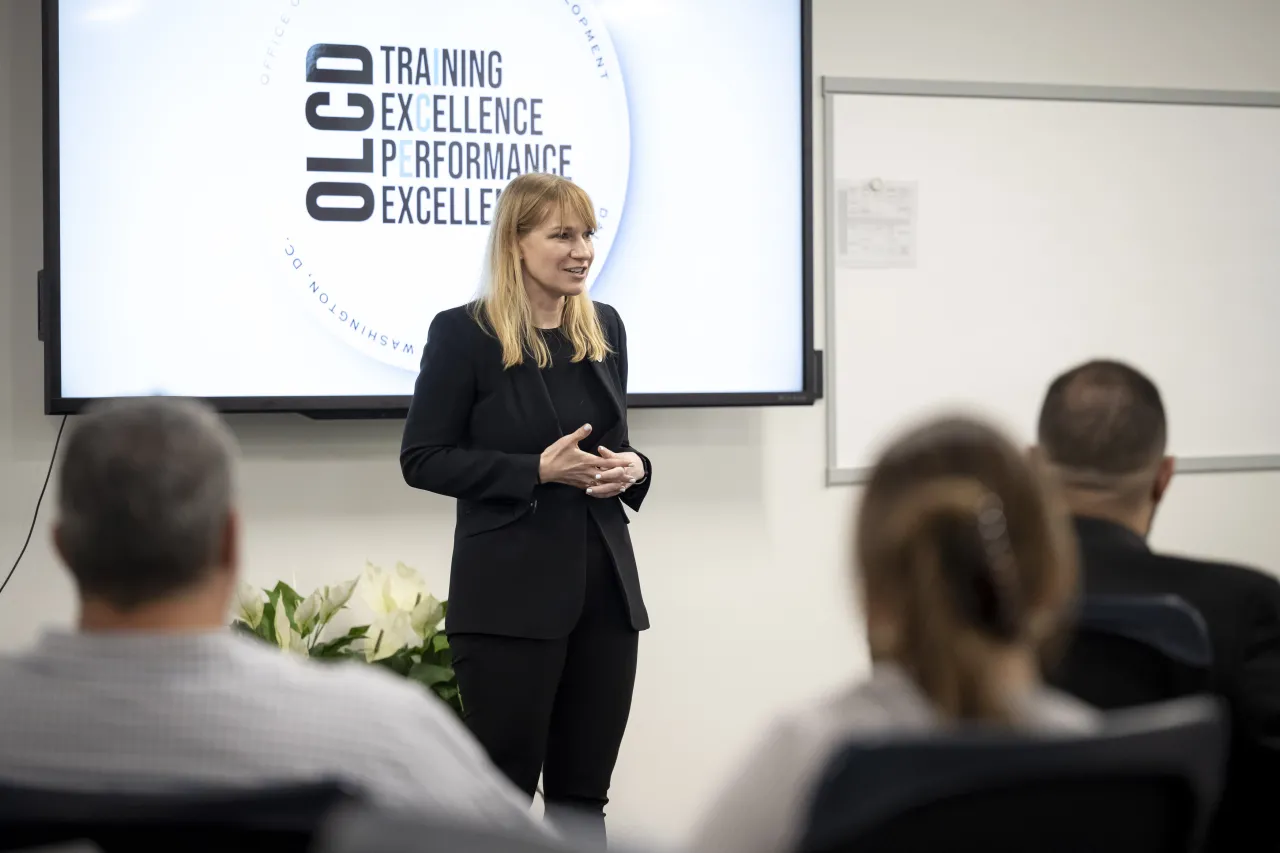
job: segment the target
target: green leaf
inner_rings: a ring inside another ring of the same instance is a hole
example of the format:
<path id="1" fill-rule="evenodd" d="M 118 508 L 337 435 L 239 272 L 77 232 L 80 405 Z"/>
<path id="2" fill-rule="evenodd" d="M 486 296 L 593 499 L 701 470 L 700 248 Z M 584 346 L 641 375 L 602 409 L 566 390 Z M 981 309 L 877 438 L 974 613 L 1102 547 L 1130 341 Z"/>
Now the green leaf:
<path id="1" fill-rule="evenodd" d="M 284 603 L 286 615 L 290 623 L 296 630 L 298 626 L 294 620 L 294 614 L 298 605 L 303 601 L 303 597 L 281 580 L 268 594 L 273 601 L 280 601 Z"/>
<path id="2" fill-rule="evenodd" d="M 277 644 L 275 633 L 274 624 L 276 601 L 274 597 L 270 596 L 267 602 L 264 606 L 263 617 L 259 624 L 257 631 L 260 637 L 267 642 Z"/>
<path id="3" fill-rule="evenodd" d="M 459 695 L 458 687 L 451 685 L 445 686 L 441 685 L 434 688 L 438 697 L 447 702 L 451 701 Z"/>
<path id="4" fill-rule="evenodd" d="M 368 625 L 352 627 L 346 634 L 332 640 L 317 644 L 310 650 L 310 657 L 324 657 L 345 656 L 349 646 L 357 639 L 363 638 L 367 634 Z"/>
<path id="5" fill-rule="evenodd" d="M 444 634 L 437 634 L 431 638 L 431 646 L 434 651 L 450 650 L 450 645 L 447 636 Z"/>
<path id="6" fill-rule="evenodd" d="M 375 662 L 375 664 L 383 666 L 402 676 L 407 676 L 414 664 L 412 657 L 405 649 L 401 649 L 394 654 L 388 657 Z"/>
<path id="7" fill-rule="evenodd" d="M 354 639 L 344 636 L 331 641 L 313 646 L 309 651 L 309 656 L 315 658 L 339 657 L 344 655 L 349 651 L 349 647 Z"/>
<path id="8" fill-rule="evenodd" d="M 352 641 L 367 636 L 369 629 L 369 625 L 360 625 L 351 628 L 344 634 L 332 641 L 325 642 Z"/>
<path id="9" fill-rule="evenodd" d="M 313 652 L 310 658 L 324 664 L 347 661 L 358 661 L 363 664 L 364 662 L 364 655 L 360 652 L 347 649 L 338 651 L 322 656 L 316 656 Z"/>
<path id="10" fill-rule="evenodd" d="M 272 592 L 283 595 L 290 605 L 295 606 L 302 601 L 304 597 L 297 592 L 288 584 L 280 580 L 273 589 Z"/>
<path id="11" fill-rule="evenodd" d="M 429 687 L 450 682 L 455 678 L 454 671 L 450 668 L 430 663 L 419 663 L 408 672 L 409 677 Z"/>

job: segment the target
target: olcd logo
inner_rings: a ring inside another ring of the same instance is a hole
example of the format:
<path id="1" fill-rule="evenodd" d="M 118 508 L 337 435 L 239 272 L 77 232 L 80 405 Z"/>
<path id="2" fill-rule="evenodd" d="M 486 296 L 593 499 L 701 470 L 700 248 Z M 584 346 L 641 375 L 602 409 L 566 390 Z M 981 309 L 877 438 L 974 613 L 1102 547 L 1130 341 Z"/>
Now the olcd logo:
<path id="1" fill-rule="evenodd" d="M 601 272 L 622 219 L 630 159 L 630 131 L 622 72 L 602 19 L 590 3 L 561 0 L 485 0 L 465 4 L 403 0 L 373 4 L 353 17 L 343 0 L 311 0 L 290 10 L 287 32 L 276 49 L 275 72 L 261 77 L 262 123 L 270 129 L 265 144 L 278 184 L 261 188 L 268 238 L 285 296 L 350 347 L 390 365 L 416 372 L 430 320 L 439 311 L 477 295 L 488 232 L 502 188 L 519 173 L 543 171 L 567 176 L 591 193 L 599 220 L 592 280 Z"/>

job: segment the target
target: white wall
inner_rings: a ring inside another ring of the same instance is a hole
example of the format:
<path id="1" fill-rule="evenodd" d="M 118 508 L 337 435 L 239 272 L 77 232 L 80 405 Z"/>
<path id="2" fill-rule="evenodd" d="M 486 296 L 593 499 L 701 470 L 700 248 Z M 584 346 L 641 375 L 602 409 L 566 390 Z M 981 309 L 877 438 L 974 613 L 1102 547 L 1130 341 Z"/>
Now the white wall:
<path id="1" fill-rule="evenodd" d="M 844 571 L 855 490 L 823 488 L 824 411 L 821 405 L 807 409 L 633 412 L 633 439 L 655 459 L 656 477 L 649 504 L 633 528 L 654 626 L 643 638 L 633 718 L 614 782 L 614 825 L 677 841 L 745 742 L 771 714 L 865 671 L 865 656 Z M 815 0 L 815 75 L 918 77 L 1060 83 L 1280 89 L 1280 5 L 1270 0 L 1001 0 Z M 313 423 L 286 416 L 239 416 L 231 419 L 244 448 L 243 495 L 248 524 L 247 561 L 250 579 L 263 583 L 294 576 L 303 587 L 351 576 L 369 559 L 389 563 L 399 558 L 424 570 L 441 590 L 445 588 L 452 516 L 449 502 L 406 489 L 396 467 L 399 423 Z M 58 423 L 42 415 L 42 353 L 35 337 L 35 272 L 42 265 L 39 0 L 3 0 L 0 4 L 0 329 L 0 571 L 6 572 L 26 532 Z M 1188 476 L 1178 482 L 1159 521 L 1156 544 L 1280 567 L 1280 528 L 1272 520 L 1280 494 L 1280 473 Z M 0 600 L 0 649 L 22 646 L 45 624 L 66 624 L 74 617 L 71 591 L 47 545 L 46 511 L 25 560 Z"/>

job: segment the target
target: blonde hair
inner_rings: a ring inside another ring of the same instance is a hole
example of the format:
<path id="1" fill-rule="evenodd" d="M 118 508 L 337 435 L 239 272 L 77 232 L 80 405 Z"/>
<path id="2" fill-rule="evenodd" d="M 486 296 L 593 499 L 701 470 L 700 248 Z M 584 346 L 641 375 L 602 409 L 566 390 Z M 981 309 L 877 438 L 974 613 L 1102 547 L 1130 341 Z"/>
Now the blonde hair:
<path id="1" fill-rule="evenodd" d="M 1067 513 L 1053 483 L 1036 459 L 1031 459 L 1002 434 L 982 422 L 959 418 L 934 421 L 906 434 L 881 457 L 866 488 L 858 522 L 857 550 L 869 625 L 879 616 L 895 624 L 885 637 L 870 636 L 873 658 L 892 660 L 904 668 L 941 714 L 948 718 L 1010 722 L 1015 714 L 1008 670 L 1000 665 L 1012 650 L 1026 652 L 1034 665 L 1062 636 L 1076 595 L 1077 555 Z"/>
<path id="2" fill-rule="evenodd" d="M 488 242 L 486 272 L 481 296 L 473 306 L 473 317 L 501 342 L 504 368 L 522 364 L 531 355 L 540 369 L 551 365 L 551 353 L 535 324 L 522 273 L 519 240 L 549 218 L 556 217 L 563 222 L 571 218 L 579 219 L 587 229 L 594 231 L 597 227 L 593 204 L 585 191 L 568 179 L 551 174 L 532 172 L 520 176 L 510 182 L 500 195 Z M 610 350 L 590 296 L 584 292 L 565 299 L 560 326 L 574 347 L 573 362 L 588 358 L 601 362 Z"/>

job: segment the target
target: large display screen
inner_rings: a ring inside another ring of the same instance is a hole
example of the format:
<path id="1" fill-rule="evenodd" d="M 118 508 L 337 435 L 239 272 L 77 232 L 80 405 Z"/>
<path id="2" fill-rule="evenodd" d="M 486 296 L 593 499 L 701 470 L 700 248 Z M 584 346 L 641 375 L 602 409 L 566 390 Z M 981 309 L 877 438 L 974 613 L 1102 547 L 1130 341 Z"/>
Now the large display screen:
<path id="1" fill-rule="evenodd" d="M 524 171 L 546 171 L 570 177 L 591 195 L 599 220 L 590 294 L 616 307 L 627 325 L 632 405 L 805 403 L 814 400 L 810 257 L 808 7 L 799 0 L 198 0 L 46 0 L 46 340 L 48 409 L 72 412 L 89 399 L 159 393 L 210 398 L 228 411 L 392 412 L 406 408 L 432 317 L 477 296 L 489 224 L 503 186 Z"/>

